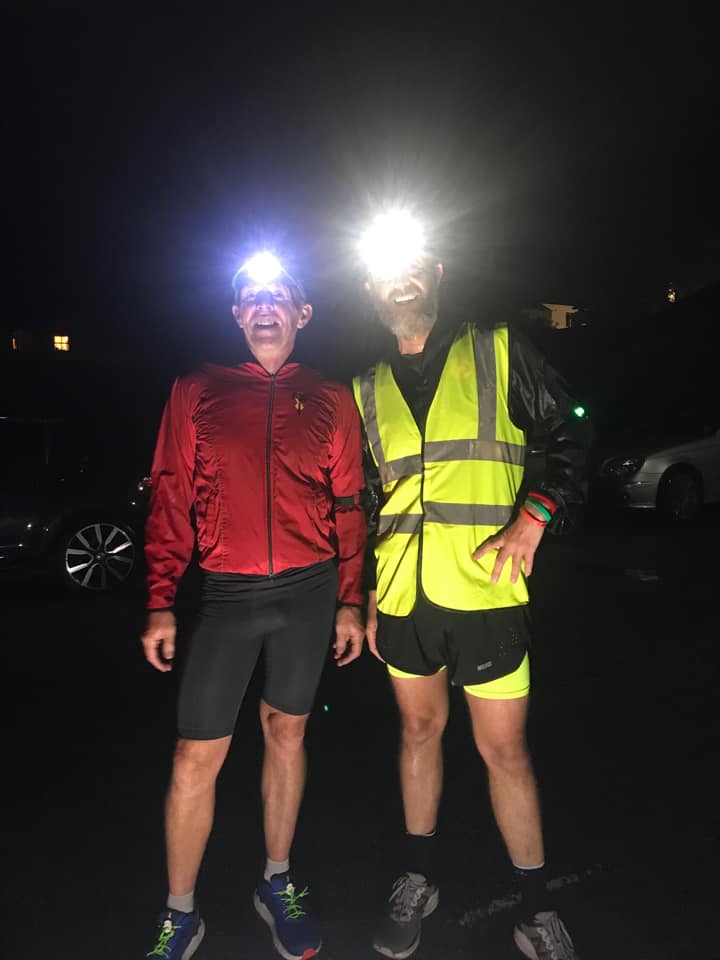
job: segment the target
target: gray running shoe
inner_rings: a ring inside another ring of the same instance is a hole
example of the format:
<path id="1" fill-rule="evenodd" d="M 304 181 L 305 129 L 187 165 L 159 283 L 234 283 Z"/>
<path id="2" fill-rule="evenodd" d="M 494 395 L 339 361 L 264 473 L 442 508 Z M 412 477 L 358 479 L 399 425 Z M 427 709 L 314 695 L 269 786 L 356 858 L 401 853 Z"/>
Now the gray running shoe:
<path id="1" fill-rule="evenodd" d="M 536 914 L 532 924 L 521 923 L 514 928 L 514 941 L 521 953 L 530 960 L 579 960 L 568 932 L 555 911 L 547 911 Z"/>
<path id="2" fill-rule="evenodd" d="M 439 902 L 439 892 L 437 887 L 429 883 L 424 875 L 410 872 L 402 875 L 395 881 L 388 903 L 388 909 L 373 940 L 373 948 L 383 955 L 398 960 L 403 960 L 413 954 L 418 948 L 420 941 L 422 920 L 432 914 Z"/>

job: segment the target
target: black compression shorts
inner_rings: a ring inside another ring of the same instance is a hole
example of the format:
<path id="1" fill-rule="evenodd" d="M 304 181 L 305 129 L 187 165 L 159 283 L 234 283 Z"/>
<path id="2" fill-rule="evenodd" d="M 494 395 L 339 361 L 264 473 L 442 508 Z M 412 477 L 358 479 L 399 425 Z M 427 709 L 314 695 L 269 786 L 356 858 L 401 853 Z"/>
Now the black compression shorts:
<path id="1" fill-rule="evenodd" d="M 436 607 L 419 594 L 413 613 L 405 618 L 378 613 L 378 650 L 387 664 L 400 671 L 417 676 L 430 676 L 447 666 L 449 678 L 459 686 L 469 686 L 492 681 L 512 673 L 518 668 L 530 644 L 530 618 L 528 605 L 477 611 L 457 611 Z"/>
<path id="2" fill-rule="evenodd" d="M 336 608 L 337 569 L 331 560 L 306 568 L 290 571 L 272 578 L 253 578 L 237 575 L 205 572 L 200 610 L 191 635 L 181 683 L 178 708 L 179 737 L 191 739 L 213 739 L 231 735 L 248 685 L 261 652 L 265 661 L 264 700 L 273 708 L 292 715 L 304 715 L 310 712 L 329 647 Z"/>

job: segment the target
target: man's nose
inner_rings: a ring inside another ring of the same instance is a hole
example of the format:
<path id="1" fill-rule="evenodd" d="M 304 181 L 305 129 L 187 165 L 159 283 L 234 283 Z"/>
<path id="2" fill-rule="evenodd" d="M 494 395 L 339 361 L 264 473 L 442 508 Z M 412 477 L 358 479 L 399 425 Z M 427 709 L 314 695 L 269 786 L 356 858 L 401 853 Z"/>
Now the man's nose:
<path id="1" fill-rule="evenodd" d="M 272 292 L 266 289 L 258 291 L 255 297 L 255 306 L 270 306 L 274 305 L 274 300 Z"/>

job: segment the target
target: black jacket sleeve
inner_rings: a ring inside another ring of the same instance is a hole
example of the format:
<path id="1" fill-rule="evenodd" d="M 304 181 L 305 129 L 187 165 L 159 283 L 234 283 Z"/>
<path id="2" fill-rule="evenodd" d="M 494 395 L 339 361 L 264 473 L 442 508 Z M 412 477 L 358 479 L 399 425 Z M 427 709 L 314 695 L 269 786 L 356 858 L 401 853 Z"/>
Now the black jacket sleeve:
<path id="1" fill-rule="evenodd" d="M 575 411 L 578 406 L 563 378 L 555 371 L 528 339 L 515 331 L 510 330 L 510 415 L 514 423 L 526 432 L 530 441 L 529 446 L 544 452 L 544 464 L 533 487 L 551 498 L 559 506 L 550 529 L 558 530 L 568 517 L 568 512 L 585 502 L 587 492 L 586 467 L 592 440 L 592 427 L 586 415 L 579 416 Z"/>
<path id="2" fill-rule="evenodd" d="M 363 575 L 363 588 L 366 593 L 376 588 L 376 568 L 375 547 L 379 512 L 382 501 L 382 486 L 378 470 L 369 448 L 367 437 L 363 427 L 363 462 L 365 477 L 365 487 L 361 494 L 362 502 L 365 511 L 367 524 L 367 537 Z"/>

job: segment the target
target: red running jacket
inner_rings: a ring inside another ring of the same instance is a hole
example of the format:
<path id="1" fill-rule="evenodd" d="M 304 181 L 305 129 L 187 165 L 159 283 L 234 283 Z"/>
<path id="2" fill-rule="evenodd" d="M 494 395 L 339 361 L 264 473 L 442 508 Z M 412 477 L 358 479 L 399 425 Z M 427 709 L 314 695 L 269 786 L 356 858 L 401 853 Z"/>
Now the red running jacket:
<path id="1" fill-rule="evenodd" d="M 197 538 L 201 567 L 207 571 L 269 576 L 337 557 L 339 576 L 338 598 L 341 603 L 362 604 L 361 580 L 367 525 L 358 498 L 364 483 L 359 418 L 351 392 L 341 384 L 327 381 L 305 366 L 290 361 L 272 376 L 257 362 L 246 362 L 232 368 L 207 363 L 193 373 L 175 381 L 162 418 L 152 468 L 152 490 L 146 527 L 149 609 L 167 609 L 173 606 L 178 582 L 187 568 Z"/>

